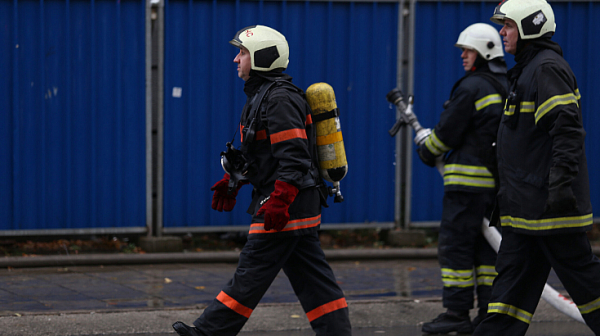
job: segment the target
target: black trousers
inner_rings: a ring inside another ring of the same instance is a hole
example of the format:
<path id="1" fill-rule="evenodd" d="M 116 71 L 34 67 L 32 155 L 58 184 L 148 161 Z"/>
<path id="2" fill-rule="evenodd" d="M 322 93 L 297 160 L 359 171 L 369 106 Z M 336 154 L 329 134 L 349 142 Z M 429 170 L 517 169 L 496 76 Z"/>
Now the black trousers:
<path id="1" fill-rule="evenodd" d="M 250 235 L 248 241 L 241 252 L 238 266 L 233 277 L 217 297 L 193 324 L 208 336 L 224 336 L 237 335 L 281 269 L 285 272 L 308 318 L 313 329 L 318 336 L 342 336 L 351 335 L 351 329 L 346 301 L 321 248 L 318 236 L 316 232 L 299 236 L 278 237 L 263 235 Z"/>
<path id="2" fill-rule="evenodd" d="M 580 311 L 586 323 L 596 335 L 600 335 L 600 260 L 593 255 L 589 241 L 585 233 L 578 233 L 542 236 L 534 236 L 515 233 L 509 230 L 504 230 L 496 267 L 498 275 L 494 283 L 487 317 L 477 328 L 474 335 L 509 335 L 514 336 L 525 335 L 540 298 L 551 268 L 553 268 Z"/>
<path id="3" fill-rule="evenodd" d="M 485 216 L 489 217 L 494 197 L 493 191 L 486 193 L 475 193 L 453 191 L 444 193 L 442 219 L 439 235 L 438 256 L 444 285 L 443 290 L 443 307 L 454 310 L 468 310 L 473 308 L 475 290 L 477 292 L 478 304 L 479 308 L 486 310 L 491 293 L 491 286 L 496 273 L 494 267 L 496 259 L 496 253 L 488 243 L 482 233 L 482 223 Z"/>

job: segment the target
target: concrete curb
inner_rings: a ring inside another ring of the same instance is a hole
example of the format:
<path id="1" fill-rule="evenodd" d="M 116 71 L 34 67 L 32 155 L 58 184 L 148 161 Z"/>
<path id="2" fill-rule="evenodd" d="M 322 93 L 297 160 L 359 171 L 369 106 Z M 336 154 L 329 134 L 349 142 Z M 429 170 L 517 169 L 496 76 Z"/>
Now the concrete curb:
<path id="1" fill-rule="evenodd" d="M 41 256 L 23 257 L 10 257 L 0 258 L 0 268 L 62 267 L 71 266 L 112 265 L 154 264 L 175 263 L 237 263 L 239 256 L 239 252 L 233 251 L 225 251 L 221 252 L 199 252 L 165 253 L 127 254 L 99 254 L 77 255 Z M 324 250 L 326 256 L 329 261 L 342 260 L 387 259 L 428 259 L 437 257 L 437 248 L 392 248 L 390 249 L 358 249 Z"/>
<path id="2" fill-rule="evenodd" d="M 239 252 L 233 251 L 225 251 L 223 252 L 200 252 L 166 253 L 128 254 L 101 254 L 46 256 L 22 257 L 10 257 L 0 258 L 0 268 L 66 267 L 71 266 L 114 265 L 154 264 L 177 263 L 237 263 L 239 256 Z M 328 261 L 358 260 L 409 259 L 430 259 L 437 258 L 437 248 L 391 248 L 387 249 L 352 249 L 324 250 L 326 257 Z M 600 256 L 600 246 L 595 246 L 591 248 L 595 255 Z"/>

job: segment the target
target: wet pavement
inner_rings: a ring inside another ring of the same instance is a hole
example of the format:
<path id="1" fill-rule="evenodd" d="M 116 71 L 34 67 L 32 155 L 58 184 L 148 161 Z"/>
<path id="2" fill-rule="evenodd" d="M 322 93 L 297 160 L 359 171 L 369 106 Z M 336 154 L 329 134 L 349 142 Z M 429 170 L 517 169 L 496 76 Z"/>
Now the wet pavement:
<path id="1" fill-rule="evenodd" d="M 118 310 L 197 307 L 202 308 L 212 301 L 221 288 L 233 275 L 236 264 L 164 264 L 160 265 L 107 266 L 44 268 L 0 270 L 0 316 L 34 313 L 47 313 L 71 311 L 111 311 Z M 331 262 L 338 282 L 345 293 L 347 300 L 369 300 L 385 298 L 406 298 L 419 299 L 440 297 L 442 285 L 439 268 L 435 260 L 397 260 L 389 261 Z M 287 303 L 298 301 L 285 275 L 281 271 L 263 298 L 261 303 Z M 565 290 L 553 273 L 547 282 L 560 292 Z"/>
<path id="2" fill-rule="evenodd" d="M 0 316 L 19 314 L 64 312 L 69 311 L 111 311 L 118 310 L 195 307 L 202 308 L 211 301 L 233 274 L 236 264 L 172 264 L 166 265 L 72 267 L 0 270 Z M 412 262 L 402 261 L 373 262 L 365 261 L 332 263 L 338 282 L 343 288 L 348 300 L 364 300 L 390 297 L 415 298 L 441 296 L 441 282 L 437 262 L 417 260 Z M 262 303 L 288 303 L 298 301 L 285 275 L 281 271 L 263 298 Z"/>
<path id="3" fill-rule="evenodd" d="M 233 274 L 236 263 L 205 264 L 178 263 L 154 265 L 50 267 L 46 268 L 6 269 L 0 270 L 0 335 L 23 335 L 35 330 L 35 335 L 89 335 L 94 334 L 115 335 L 173 335 L 169 325 L 178 319 L 190 324 L 211 301 Z M 442 311 L 440 270 L 435 259 L 424 260 L 348 261 L 330 262 L 349 303 L 355 336 L 383 334 L 404 335 L 420 335 L 420 324 L 433 318 Z M 313 335 L 286 276 L 281 272 L 271 286 L 241 335 L 277 335 L 296 336 Z M 583 325 L 573 321 L 541 303 L 527 335 L 594 335 Z M 567 294 L 553 272 L 548 282 L 559 292 Z"/>

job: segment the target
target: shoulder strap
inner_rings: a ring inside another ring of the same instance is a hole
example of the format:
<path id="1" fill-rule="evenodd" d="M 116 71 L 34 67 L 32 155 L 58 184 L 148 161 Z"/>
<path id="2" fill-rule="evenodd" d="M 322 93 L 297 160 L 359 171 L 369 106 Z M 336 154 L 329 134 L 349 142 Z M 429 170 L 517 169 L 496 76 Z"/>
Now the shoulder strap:
<path id="1" fill-rule="evenodd" d="M 286 80 L 276 80 L 270 83 L 272 84 L 266 89 L 265 94 L 265 95 L 270 91 L 279 87 L 296 91 L 305 97 L 304 94 L 303 90 L 298 87 L 292 83 Z M 260 116 L 261 120 L 266 120 L 266 108 L 264 108 L 260 110 Z M 268 96 L 266 99 L 268 100 Z M 257 108 L 259 107 L 258 105 Z"/>
<path id="2" fill-rule="evenodd" d="M 269 90 L 273 86 L 274 82 L 266 82 L 261 85 L 258 92 L 252 99 L 250 105 L 250 110 L 246 118 L 246 122 L 243 124 L 244 128 L 242 131 L 244 140 L 241 145 L 241 149 L 245 154 L 249 145 L 253 142 L 256 135 L 256 131 L 257 123 L 256 116 L 264 98 Z M 244 117 L 244 116 L 242 114 L 242 120 L 240 121 L 241 125 Z"/>
<path id="3" fill-rule="evenodd" d="M 275 83 L 275 82 L 268 81 L 264 83 L 260 87 L 259 91 L 254 97 L 251 103 L 251 110 L 249 111 L 247 120 L 251 120 L 255 118 L 258 111 L 267 93 Z"/>

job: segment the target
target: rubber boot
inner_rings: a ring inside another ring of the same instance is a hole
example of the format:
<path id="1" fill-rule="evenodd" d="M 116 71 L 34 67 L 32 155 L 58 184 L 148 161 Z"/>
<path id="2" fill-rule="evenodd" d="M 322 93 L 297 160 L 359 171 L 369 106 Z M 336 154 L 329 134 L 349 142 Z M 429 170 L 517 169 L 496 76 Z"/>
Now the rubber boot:
<path id="1" fill-rule="evenodd" d="M 430 334 L 447 334 L 451 332 L 457 332 L 460 334 L 470 334 L 474 330 L 467 311 L 457 311 L 447 310 L 447 312 L 441 314 L 431 322 L 423 323 L 422 332 Z"/>
<path id="2" fill-rule="evenodd" d="M 177 321 L 172 325 L 173 329 L 177 332 L 178 335 L 183 336 L 205 336 L 198 328 L 189 326 L 183 323 L 184 322 Z"/>

